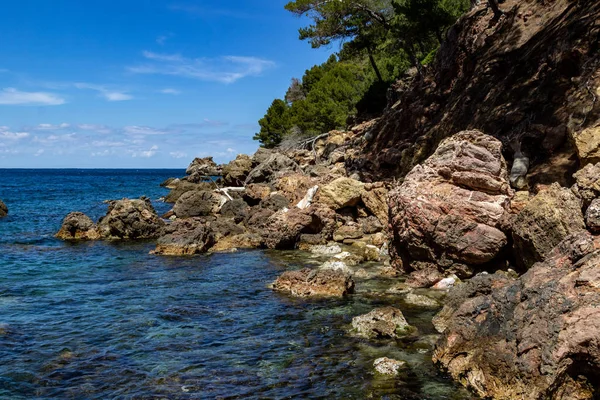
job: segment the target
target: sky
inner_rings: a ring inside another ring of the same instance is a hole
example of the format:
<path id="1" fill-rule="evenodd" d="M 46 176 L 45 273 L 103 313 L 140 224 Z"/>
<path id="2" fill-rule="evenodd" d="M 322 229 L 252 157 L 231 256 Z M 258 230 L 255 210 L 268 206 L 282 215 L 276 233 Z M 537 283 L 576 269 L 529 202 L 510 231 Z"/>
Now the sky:
<path id="1" fill-rule="evenodd" d="M 251 138 L 259 129 L 258 122 L 274 98 L 283 97 L 292 77 L 301 77 L 305 70 L 324 61 L 336 48 L 312 49 L 309 43 L 298 40 L 298 28 L 310 22 L 285 11 L 286 0 L 25 0 L 15 1 L 1 0 L 2 10 L 0 14 L 0 168 L 183 168 L 195 157 L 213 156 L 216 162 L 227 162 L 240 153 L 252 154 L 259 144 Z"/>

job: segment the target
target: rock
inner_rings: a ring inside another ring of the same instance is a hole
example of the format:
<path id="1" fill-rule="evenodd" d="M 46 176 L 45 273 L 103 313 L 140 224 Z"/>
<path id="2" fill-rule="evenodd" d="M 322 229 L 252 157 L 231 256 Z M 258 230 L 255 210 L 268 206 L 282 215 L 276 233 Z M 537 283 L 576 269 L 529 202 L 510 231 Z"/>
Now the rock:
<path id="1" fill-rule="evenodd" d="M 397 376 L 402 368 L 406 367 L 406 362 L 392 359 L 386 357 L 382 357 L 375 360 L 373 365 L 376 371 L 381 374 L 386 375 Z"/>
<path id="2" fill-rule="evenodd" d="M 364 261 L 380 261 L 380 249 L 373 245 L 369 245 L 364 242 L 358 241 L 352 244 L 352 249 L 356 249 L 356 253 L 362 257 Z"/>
<path id="3" fill-rule="evenodd" d="M 364 184 L 354 179 L 341 177 L 326 185 L 322 186 L 317 195 L 316 201 L 324 204 L 335 210 L 338 210 L 342 208 L 356 206 L 361 199 L 361 195 L 363 190 Z"/>
<path id="4" fill-rule="evenodd" d="M 454 275 L 451 276 L 443 279 L 442 279 L 434 285 L 433 286 L 432 288 L 438 290 L 448 290 L 453 288 L 460 280 Z"/>
<path id="5" fill-rule="evenodd" d="M 362 230 L 365 234 L 372 234 L 380 232 L 385 228 L 377 217 L 373 216 L 368 216 L 370 217 L 363 218 L 359 220 L 360 224 L 361 224 Z"/>
<path id="6" fill-rule="evenodd" d="M 333 259 L 343 261 L 345 264 L 354 266 L 360 264 L 364 261 L 364 257 L 360 255 L 351 253 L 349 252 L 343 252 L 333 256 Z"/>
<path id="7" fill-rule="evenodd" d="M 183 194 L 177 201 L 173 210 L 178 218 L 186 218 L 200 216 L 205 216 L 215 214 L 218 212 L 227 199 L 223 196 L 211 191 L 191 191 Z"/>
<path id="8" fill-rule="evenodd" d="M 212 219 L 207 221 L 207 225 L 214 234 L 215 240 L 217 243 L 226 237 L 240 235 L 244 234 L 246 231 L 243 227 L 226 218 L 222 218 Z"/>
<path id="9" fill-rule="evenodd" d="M 272 191 L 271 186 L 264 184 L 250 184 L 246 186 L 246 189 L 243 195 L 243 199 L 251 206 L 257 205 L 263 200 L 269 197 Z"/>
<path id="10" fill-rule="evenodd" d="M 600 268 L 600 237 L 594 237 L 584 230 L 568 237 L 546 256 L 545 261 L 536 264 L 518 279 L 510 279 L 507 274 L 479 275 L 449 292 L 444 308 L 433 321 L 444 333 L 435 348 L 433 359 L 450 373 L 452 377 L 484 398 L 503 399 L 552 399 L 561 400 L 597 398 L 600 388 Z"/>
<path id="11" fill-rule="evenodd" d="M 253 163 L 251 158 L 247 155 L 243 154 L 239 155 L 233 160 L 222 168 L 222 176 L 225 186 L 243 186 L 246 179 L 253 167 Z"/>
<path id="12" fill-rule="evenodd" d="M 65 217 L 62 223 L 62 225 L 59 231 L 55 236 L 57 238 L 63 240 L 95 240 L 102 239 L 96 225 L 88 216 L 80 212 L 72 212 Z"/>
<path id="13" fill-rule="evenodd" d="M 562 188 L 556 183 L 536 195 L 518 215 L 512 220 L 512 234 L 517 261 L 522 267 L 528 268 L 536 262 L 543 260 L 545 255 L 569 235 L 586 228 L 579 199 L 568 189 Z"/>
<path id="14" fill-rule="evenodd" d="M 572 134 L 578 155 L 582 165 L 585 165 L 591 163 L 596 163 L 600 162 L 600 126 L 596 126 L 583 130 L 584 131 Z"/>
<path id="15" fill-rule="evenodd" d="M 138 199 L 126 199 L 114 201 L 110 201 L 108 211 L 106 216 L 100 219 L 98 226 L 98 230 L 102 238 L 110 240 L 121 239 L 150 239 L 159 237 L 165 224 L 162 219 L 160 219 L 148 198 L 144 197 Z"/>
<path id="16" fill-rule="evenodd" d="M 274 151 L 266 148 L 260 147 L 255 153 L 252 157 L 252 163 L 255 167 L 259 165 L 268 160 L 271 155 L 273 155 Z"/>
<path id="17" fill-rule="evenodd" d="M 262 208 L 268 209 L 273 211 L 277 211 L 288 208 L 290 204 L 289 200 L 284 196 L 276 192 L 275 192 L 260 202 L 259 206 Z"/>
<path id="18" fill-rule="evenodd" d="M 290 204 L 296 204 L 305 197 L 307 193 L 316 183 L 314 179 L 306 175 L 298 173 L 291 173 L 280 177 L 273 183 L 278 192 L 289 200 Z"/>
<path id="19" fill-rule="evenodd" d="M 415 270 L 411 272 L 405 282 L 409 287 L 418 288 L 427 288 L 431 287 L 444 278 L 435 265 L 430 263 L 424 263 L 418 262 L 411 265 Z"/>
<path id="20" fill-rule="evenodd" d="M 587 208 L 586 215 L 586 224 L 589 230 L 594 233 L 600 233 L 600 198 L 599 198 L 592 201 L 591 205 Z"/>
<path id="21" fill-rule="evenodd" d="M 427 296 L 413 293 L 408 293 L 404 298 L 405 303 L 413 306 L 425 308 L 431 308 L 435 309 L 440 307 L 440 303 L 437 301 Z"/>
<path id="22" fill-rule="evenodd" d="M 506 163 L 501 153 L 502 143 L 496 139 L 477 131 L 463 131 L 443 141 L 432 156 L 422 164 L 415 167 L 406 177 L 402 185 L 392 191 L 389 196 L 391 227 L 394 237 L 394 245 L 390 250 L 392 258 L 409 261 L 408 266 L 412 268 L 414 260 L 438 264 L 443 270 L 454 262 L 475 265 L 486 264 L 495 259 L 507 244 L 507 236 L 496 227 L 507 210 L 512 192 L 509 185 Z"/>
<path id="23" fill-rule="evenodd" d="M 191 175 L 198 174 L 206 176 L 217 176 L 221 175 L 221 171 L 219 170 L 218 165 L 214 162 L 212 157 L 207 157 L 203 158 L 195 158 L 186 170 L 186 175 Z"/>
<path id="24" fill-rule="evenodd" d="M 365 206 L 371 213 L 377 217 L 382 226 L 388 226 L 388 220 L 389 208 L 387 199 L 388 195 L 388 190 L 384 187 L 382 183 L 378 184 L 366 184 L 364 187 L 365 190 L 361 193 L 361 198 Z"/>
<path id="25" fill-rule="evenodd" d="M 206 252 L 215 242 L 215 238 L 213 232 L 207 225 L 205 220 L 201 218 L 189 218 L 185 219 L 180 219 L 173 222 L 166 227 L 164 233 L 158 240 L 156 248 L 153 253 L 158 255 L 175 256 L 187 256 Z"/>
<path id="26" fill-rule="evenodd" d="M 301 234 L 315 234 L 327 232 L 332 222 L 332 217 L 322 210 L 314 206 L 308 209 L 302 210 L 295 208 L 286 211 L 285 209 L 277 212 L 270 217 L 266 222 L 264 227 L 262 233 L 266 247 L 272 249 L 294 249 L 299 239 Z"/>
<path id="27" fill-rule="evenodd" d="M 329 270 L 340 271 L 347 274 L 351 274 L 352 272 L 347 264 L 342 261 L 334 260 L 334 259 L 326 262 L 319 267 L 320 269 L 325 270 Z"/>
<path id="28" fill-rule="evenodd" d="M 276 213 L 271 210 L 267 209 L 263 209 L 258 207 L 253 207 L 249 209 L 248 219 L 246 219 L 245 224 L 248 228 L 258 233 L 264 233 L 264 229 L 268 226 L 270 218 Z"/>
<path id="29" fill-rule="evenodd" d="M 5 217 L 8 215 L 8 208 L 0 199 L 0 218 Z"/>
<path id="30" fill-rule="evenodd" d="M 262 239 L 259 235 L 252 233 L 246 232 L 248 233 L 237 234 L 224 237 L 218 240 L 218 242 L 208 251 L 213 252 L 229 252 L 234 251 L 238 249 L 246 249 L 259 248 L 262 244 Z"/>
<path id="31" fill-rule="evenodd" d="M 299 166 L 291 159 L 282 154 L 275 153 L 270 155 L 268 159 L 263 162 L 251 171 L 246 179 L 245 184 L 246 185 L 253 183 L 268 183 L 274 180 L 277 176 L 287 172 L 296 172 L 300 170 Z"/>
<path id="32" fill-rule="evenodd" d="M 356 331 L 357 335 L 368 338 L 398 338 L 410 332 L 411 328 L 405 319 L 401 311 L 396 308 L 390 306 L 375 309 L 365 315 L 357 316 L 352 319 L 352 328 Z"/>
<path id="33" fill-rule="evenodd" d="M 340 297 L 344 296 L 353 292 L 354 288 L 354 282 L 350 276 L 339 271 L 302 269 L 298 271 L 288 271 L 284 273 L 273 283 L 272 288 L 277 291 L 288 292 L 294 296 L 302 297 L 315 296 Z"/>
<path id="34" fill-rule="evenodd" d="M 584 206 L 587 207 L 595 198 L 600 196 L 600 163 L 596 164 L 589 164 L 575 173 L 573 176 L 576 180 L 576 183 L 573 188 L 574 192 L 584 201 Z"/>
<path id="35" fill-rule="evenodd" d="M 181 181 L 179 178 L 168 178 L 168 179 L 164 181 L 159 185 L 162 187 L 173 190 Z"/>
<path id="36" fill-rule="evenodd" d="M 339 242 L 343 242 L 348 239 L 358 239 L 363 237 L 363 232 L 360 226 L 356 225 L 344 225 L 335 231 L 333 237 L 334 241 Z"/>
<path id="37" fill-rule="evenodd" d="M 340 246 L 336 244 L 331 244 L 329 245 L 319 245 L 311 246 L 309 249 L 310 252 L 314 254 L 325 255 L 333 255 L 338 254 L 342 252 L 342 250 Z"/>
<path id="38" fill-rule="evenodd" d="M 233 219 L 237 224 L 247 219 L 249 206 L 244 200 L 240 199 L 235 199 L 233 200 L 229 200 L 221 207 L 220 212 L 221 216 Z"/>
<path id="39" fill-rule="evenodd" d="M 527 182 L 526 178 L 530 165 L 530 161 L 528 157 L 522 154 L 519 149 L 515 154 L 515 155 L 512 167 L 510 173 L 509 177 L 509 181 L 512 187 L 516 189 L 521 190 L 527 187 Z"/>
<path id="40" fill-rule="evenodd" d="M 200 183 L 194 183 L 183 180 L 176 183 L 170 193 L 166 196 L 164 201 L 168 203 L 176 203 L 179 198 L 185 193 L 192 191 L 212 191 L 215 187 L 213 183 L 204 182 Z"/>

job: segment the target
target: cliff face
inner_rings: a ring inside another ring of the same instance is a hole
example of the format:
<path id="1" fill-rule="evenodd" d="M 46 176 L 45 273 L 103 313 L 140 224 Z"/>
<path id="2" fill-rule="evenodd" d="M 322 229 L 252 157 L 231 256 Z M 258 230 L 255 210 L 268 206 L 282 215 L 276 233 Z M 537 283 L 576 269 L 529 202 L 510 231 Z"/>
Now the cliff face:
<path id="1" fill-rule="evenodd" d="M 354 168 L 368 171 L 373 179 L 389 177 L 403 177 L 415 166 L 433 153 L 442 139 L 466 129 L 478 129 L 501 140 L 505 157 L 511 163 L 523 154 L 531 163 L 528 178 L 529 184 L 557 182 L 570 185 L 570 177 L 579 164 L 574 138 L 583 131 L 597 124 L 600 116 L 600 70 L 600 2 L 593 0 L 508 0 L 500 5 L 505 14 L 497 21 L 485 2 L 461 18 L 447 34 L 447 39 L 440 49 L 436 61 L 421 78 L 408 79 L 397 84 L 391 104 L 373 130 L 363 150 L 366 155 L 363 160 L 355 160 Z"/>

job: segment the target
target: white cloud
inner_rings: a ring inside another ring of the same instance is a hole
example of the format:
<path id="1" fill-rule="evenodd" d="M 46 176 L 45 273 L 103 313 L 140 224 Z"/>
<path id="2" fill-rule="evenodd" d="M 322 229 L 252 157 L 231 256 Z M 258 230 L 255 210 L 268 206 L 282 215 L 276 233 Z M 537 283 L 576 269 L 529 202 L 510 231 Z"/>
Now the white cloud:
<path id="1" fill-rule="evenodd" d="M 104 157 L 115 153 L 111 150 L 106 149 L 106 150 L 101 151 L 97 152 L 92 152 L 91 155 L 93 157 Z"/>
<path id="2" fill-rule="evenodd" d="M 74 86 L 79 89 L 89 90 L 93 90 L 99 92 L 100 96 L 104 97 L 108 101 L 124 101 L 133 99 L 134 97 L 123 90 L 114 90 L 102 85 L 98 85 L 86 83 L 75 83 Z"/>
<path id="3" fill-rule="evenodd" d="M 23 139 L 28 137 L 31 135 L 27 132 L 15 132 L 9 131 L 9 127 L 4 126 L 0 126 L 0 140 L 5 139 L 3 140 L 15 141 Z"/>
<path id="4" fill-rule="evenodd" d="M 0 105 L 60 105 L 65 103 L 64 99 L 55 94 L 43 92 L 26 92 L 20 91 L 14 88 L 4 88 L 0 93 Z"/>
<path id="5" fill-rule="evenodd" d="M 169 88 L 165 88 L 167 89 L 162 89 L 160 92 L 164 94 L 168 94 L 177 95 L 181 94 L 181 91 L 175 89 Z"/>
<path id="6" fill-rule="evenodd" d="M 69 128 L 71 125 L 67 123 L 62 123 L 57 125 L 49 124 L 43 123 L 45 124 L 40 124 L 33 128 L 35 130 L 41 130 L 39 131 L 46 130 L 57 130 Z"/>
<path id="7" fill-rule="evenodd" d="M 82 129 L 80 130 L 93 131 L 102 134 L 108 134 L 112 133 L 112 129 L 104 125 L 90 124 L 81 124 L 77 125 L 77 128 Z"/>
<path id="8" fill-rule="evenodd" d="M 178 159 L 185 158 L 187 157 L 187 153 L 178 151 L 174 152 L 170 152 L 171 157 Z"/>
<path id="9" fill-rule="evenodd" d="M 144 126 L 127 126 L 122 129 L 126 134 L 133 135 L 143 135 L 141 136 L 150 135 L 162 135 L 170 133 L 170 130 L 162 130 L 150 127 Z"/>
<path id="10" fill-rule="evenodd" d="M 134 152 L 132 152 L 132 157 L 149 158 L 153 157 L 156 154 L 159 147 L 155 145 L 153 145 L 148 151 Z"/>
<path id="11" fill-rule="evenodd" d="M 113 141 L 93 141 L 92 144 L 93 147 L 120 147 L 125 146 L 125 142 Z"/>
<path id="12" fill-rule="evenodd" d="M 162 54 L 145 51 L 143 53 L 145 58 L 155 62 L 153 63 L 128 68 L 130 72 L 141 74 L 152 74 L 169 75 L 208 81 L 213 81 L 228 84 L 249 76 L 258 76 L 266 70 L 275 66 L 275 62 L 255 57 L 227 56 L 214 59 L 204 58 L 198 58 L 194 59 L 186 58 L 178 54 Z"/>
<path id="13" fill-rule="evenodd" d="M 156 38 L 156 43 L 162 46 L 165 45 L 166 41 L 175 35 L 172 33 L 166 33 L 168 34 L 161 35 Z"/>
<path id="14" fill-rule="evenodd" d="M 43 154 L 45 151 L 44 149 L 40 149 L 33 155 L 36 157 L 37 157 Z"/>

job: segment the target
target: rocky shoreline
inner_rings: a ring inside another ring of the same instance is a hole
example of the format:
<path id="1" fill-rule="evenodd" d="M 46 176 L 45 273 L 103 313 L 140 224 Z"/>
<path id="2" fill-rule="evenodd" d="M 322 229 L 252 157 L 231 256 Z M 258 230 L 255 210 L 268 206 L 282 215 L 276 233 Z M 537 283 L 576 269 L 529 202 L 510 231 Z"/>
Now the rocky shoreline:
<path id="1" fill-rule="evenodd" d="M 441 142 L 437 150 L 424 162 L 413 169 L 402 182 L 362 182 L 359 173 L 349 173 L 344 161 L 368 131 L 368 124 L 347 132 L 334 132 L 316 141 L 312 149 L 260 150 L 252 156 L 241 155 L 227 165 L 218 166 L 209 158 L 193 160 L 186 176 L 163 183 L 172 189 L 166 200 L 173 203 L 173 209 L 160 219 L 148 199 L 110 201 L 107 214 L 97 224 L 81 213 L 68 214 L 57 237 L 64 240 L 156 240 L 155 256 L 181 256 L 255 248 L 285 250 L 300 249 L 321 255 L 327 261 L 315 268 L 284 272 L 270 287 L 293 296 L 346 296 L 352 294 L 355 277 L 383 276 L 398 279 L 398 291 L 408 302 L 440 309 L 439 299 L 413 293 L 414 288 L 452 289 L 443 301 L 445 307 L 432 322 L 441 335 L 432 358 L 455 379 L 485 398 L 593 398 L 598 380 L 596 365 L 600 366 L 599 338 L 596 324 L 600 242 L 591 233 L 598 233 L 597 204 L 600 198 L 600 164 L 588 164 L 573 176 L 577 183 L 570 189 L 555 184 L 537 187 L 535 192 L 519 192 L 511 187 L 508 168 L 502 154 L 502 142 L 479 131 L 462 131 Z M 400 309 L 376 309 L 352 323 L 357 333 L 366 337 L 394 337 L 412 332 Z M 208 177 L 220 170 L 223 175 L 217 179 Z"/>

